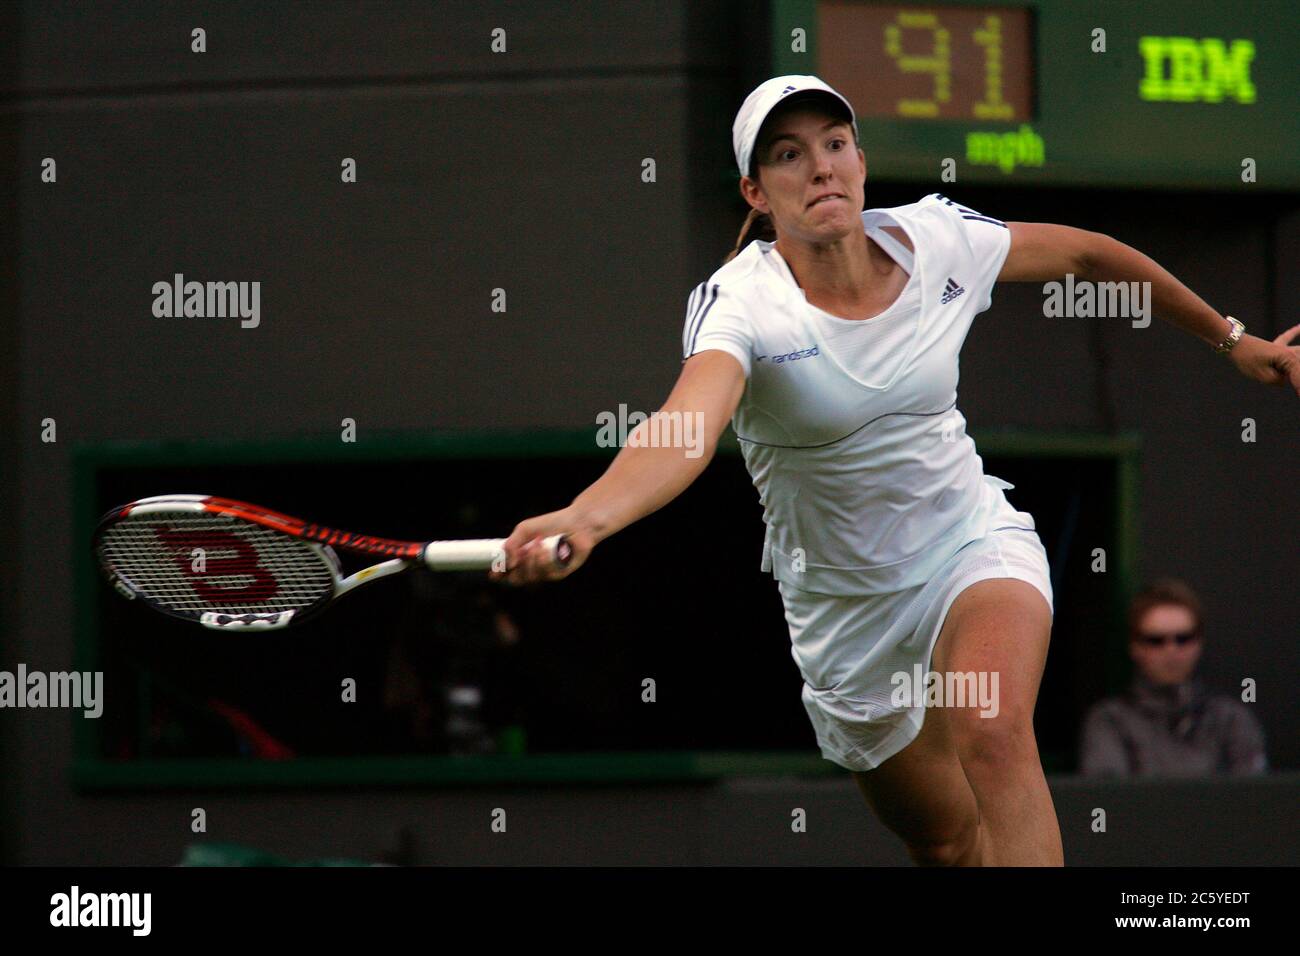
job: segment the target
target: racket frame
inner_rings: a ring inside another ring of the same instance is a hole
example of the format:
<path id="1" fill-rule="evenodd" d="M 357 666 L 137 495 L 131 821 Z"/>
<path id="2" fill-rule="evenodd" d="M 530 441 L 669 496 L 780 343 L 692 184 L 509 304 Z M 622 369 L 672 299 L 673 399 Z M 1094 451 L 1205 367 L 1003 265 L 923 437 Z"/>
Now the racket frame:
<path id="1" fill-rule="evenodd" d="M 99 566 L 115 590 L 129 599 L 140 599 L 154 610 L 216 630 L 279 630 L 314 617 L 333 602 L 363 584 L 409 570 L 418 564 L 434 571 L 505 569 L 504 539 L 474 539 L 443 541 L 411 542 L 356 534 L 312 523 L 242 501 L 206 495 L 174 494 L 144 498 L 112 509 L 99 521 L 92 540 Z M 332 575 L 332 589 L 307 607 L 273 611 L 230 612 L 222 611 L 179 611 L 167 607 L 138 590 L 106 560 L 100 544 L 107 529 L 123 522 L 179 512 L 218 514 L 259 525 L 303 542 L 320 556 Z M 386 558 L 344 578 L 336 549 L 359 555 Z M 554 561 L 562 566 L 572 558 L 572 548 L 564 535 L 552 535 L 542 542 Z"/>

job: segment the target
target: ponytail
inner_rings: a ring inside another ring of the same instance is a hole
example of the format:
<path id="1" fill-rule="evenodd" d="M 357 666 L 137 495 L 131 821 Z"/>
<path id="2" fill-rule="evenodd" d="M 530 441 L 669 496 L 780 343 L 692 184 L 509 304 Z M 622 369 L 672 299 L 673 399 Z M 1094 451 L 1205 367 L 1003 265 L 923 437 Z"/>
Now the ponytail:
<path id="1" fill-rule="evenodd" d="M 742 226 L 736 243 L 732 251 L 724 260 L 724 264 L 734 259 L 749 242 L 755 239 L 772 242 L 776 240 L 776 234 L 769 215 L 751 207 L 750 211 Z"/>

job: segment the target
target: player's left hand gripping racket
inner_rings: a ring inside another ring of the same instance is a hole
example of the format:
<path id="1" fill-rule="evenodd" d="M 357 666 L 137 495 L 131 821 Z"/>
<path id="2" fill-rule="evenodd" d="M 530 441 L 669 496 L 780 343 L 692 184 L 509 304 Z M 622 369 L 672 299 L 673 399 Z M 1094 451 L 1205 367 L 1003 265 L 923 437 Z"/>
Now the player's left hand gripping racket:
<path id="1" fill-rule="evenodd" d="M 505 569 L 504 539 L 484 539 L 408 542 L 359 535 L 321 526 L 240 501 L 197 495 L 167 495 L 142 499 L 113 509 L 102 519 L 94 534 L 94 549 L 103 569 L 118 593 L 164 613 L 217 629 L 277 629 L 299 624 L 361 584 L 418 566 L 440 571 Z M 344 578 L 335 549 L 355 554 L 387 558 Z M 544 538 L 544 547 L 559 567 L 569 564 L 573 549 L 563 534 Z"/>

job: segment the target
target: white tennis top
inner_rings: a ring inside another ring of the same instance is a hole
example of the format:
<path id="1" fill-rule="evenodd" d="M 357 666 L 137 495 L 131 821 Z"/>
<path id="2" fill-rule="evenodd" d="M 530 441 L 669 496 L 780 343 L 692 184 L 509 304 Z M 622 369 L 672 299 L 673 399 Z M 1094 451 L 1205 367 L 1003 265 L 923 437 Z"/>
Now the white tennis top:
<path id="1" fill-rule="evenodd" d="M 879 371 L 880 356 L 894 356 L 900 359 L 905 353 L 911 322 L 920 307 L 920 289 L 918 283 L 909 281 L 897 299 L 884 311 L 868 320 L 846 319 L 829 313 L 810 303 L 808 307 L 828 350 L 834 353 L 840 365 L 852 376 L 870 382 Z M 891 235 L 876 225 L 866 225 L 866 232 L 894 258 L 910 276 L 914 271 L 914 254 Z M 774 245 L 769 254 L 779 260 L 781 268 L 789 274 L 789 268 Z"/>
<path id="2" fill-rule="evenodd" d="M 811 305 L 772 242 L 754 241 L 690 294 L 683 338 L 683 360 L 710 348 L 733 354 L 745 370 L 746 387 L 731 422 L 763 507 L 766 530 L 762 569 L 803 590 L 839 595 L 888 593 L 924 583 L 960 546 L 985 535 L 989 517 L 1012 485 L 985 473 L 961 412 L 957 409 L 958 355 L 974 316 L 989 308 L 994 283 L 1011 245 L 1006 224 L 933 193 L 914 204 L 862 212 L 863 228 L 911 273 L 898 300 L 882 315 L 857 321 L 835 317 Z M 914 255 L 878 227 L 886 222 L 901 227 L 911 239 Z"/>

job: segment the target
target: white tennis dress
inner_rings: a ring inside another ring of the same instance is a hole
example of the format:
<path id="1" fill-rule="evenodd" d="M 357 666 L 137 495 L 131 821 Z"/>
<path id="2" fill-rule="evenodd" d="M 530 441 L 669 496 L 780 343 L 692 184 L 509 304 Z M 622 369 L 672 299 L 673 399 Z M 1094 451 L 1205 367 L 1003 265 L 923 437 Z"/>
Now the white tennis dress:
<path id="1" fill-rule="evenodd" d="M 777 578 L 790 630 L 793 657 L 804 678 L 803 699 L 825 757 L 851 770 L 870 770 L 912 742 L 922 726 L 925 707 L 894 703 L 900 675 L 929 671 L 932 648 L 951 603 L 966 586 L 989 577 L 1013 577 L 1033 583 L 1052 607 L 1049 567 L 1031 515 L 1013 509 L 1003 491 L 1014 486 L 986 474 L 957 403 L 958 355 L 974 316 L 990 307 L 992 288 L 1011 245 L 1006 225 L 934 193 L 913 204 L 862 212 L 863 229 L 910 273 L 904 292 L 886 312 L 867 320 L 843 320 L 810 304 L 774 244 L 756 240 L 690 294 L 683 339 L 683 360 L 708 348 L 725 350 L 741 363 L 748 381 L 731 423 L 764 509 L 766 533 L 761 567 Z M 879 227 L 886 223 L 901 227 L 911 239 L 914 255 Z"/>

